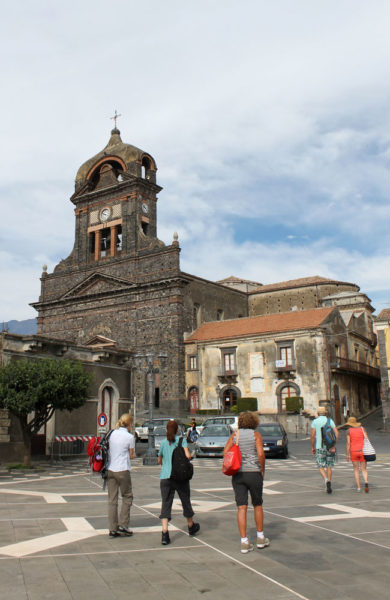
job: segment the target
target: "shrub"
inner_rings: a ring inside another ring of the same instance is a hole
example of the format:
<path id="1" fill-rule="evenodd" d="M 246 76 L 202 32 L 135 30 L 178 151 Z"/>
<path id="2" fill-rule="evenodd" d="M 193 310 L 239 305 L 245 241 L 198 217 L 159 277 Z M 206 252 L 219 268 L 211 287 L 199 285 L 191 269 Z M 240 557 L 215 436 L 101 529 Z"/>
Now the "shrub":
<path id="1" fill-rule="evenodd" d="M 236 412 L 241 413 L 239 412 L 250 411 L 257 411 L 258 407 L 258 405 L 257 398 L 251 397 L 242 397 L 237 399 Z"/>
<path id="2" fill-rule="evenodd" d="M 304 407 L 303 397 L 299 396 L 292 396 L 288 398 L 286 398 L 286 411 L 289 412 L 299 413 Z"/>

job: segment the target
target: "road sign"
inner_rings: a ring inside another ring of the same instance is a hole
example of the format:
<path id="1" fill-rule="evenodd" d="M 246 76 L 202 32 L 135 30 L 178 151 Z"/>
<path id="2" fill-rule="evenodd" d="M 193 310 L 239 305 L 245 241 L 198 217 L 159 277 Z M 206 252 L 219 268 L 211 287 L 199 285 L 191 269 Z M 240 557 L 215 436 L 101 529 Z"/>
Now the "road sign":
<path id="1" fill-rule="evenodd" d="M 105 427 L 107 424 L 107 415 L 103 412 L 99 414 L 97 419 L 98 421 L 98 426 L 101 427 Z"/>

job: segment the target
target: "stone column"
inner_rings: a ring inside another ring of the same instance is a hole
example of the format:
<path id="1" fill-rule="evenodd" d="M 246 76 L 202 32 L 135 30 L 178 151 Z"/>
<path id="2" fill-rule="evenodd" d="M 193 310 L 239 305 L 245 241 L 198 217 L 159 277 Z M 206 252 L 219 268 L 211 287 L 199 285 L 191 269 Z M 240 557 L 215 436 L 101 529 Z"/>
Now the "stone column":
<path id="1" fill-rule="evenodd" d="M 95 233 L 95 257 L 94 255 L 95 261 L 98 261 L 100 257 L 100 253 L 101 237 L 101 230 L 96 230 Z"/>

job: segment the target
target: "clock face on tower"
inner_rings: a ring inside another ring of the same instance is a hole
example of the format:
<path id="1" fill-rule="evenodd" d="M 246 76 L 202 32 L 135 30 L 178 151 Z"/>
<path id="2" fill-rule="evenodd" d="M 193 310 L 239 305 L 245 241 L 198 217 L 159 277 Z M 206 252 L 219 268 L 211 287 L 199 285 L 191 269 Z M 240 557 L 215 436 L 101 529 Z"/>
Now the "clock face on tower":
<path id="1" fill-rule="evenodd" d="M 107 221 L 110 216 L 110 209 L 106 207 L 107 208 L 103 208 L 100 213 L 100 220 L 103 221 Z"/>
<path id="2" fill-rule="evenodd" d="M 148 214 L 149 208 L 147 203 L 146 205 L 145 201 L 143 204 L 142 202 L 142 210 L 144 214 Z"/>

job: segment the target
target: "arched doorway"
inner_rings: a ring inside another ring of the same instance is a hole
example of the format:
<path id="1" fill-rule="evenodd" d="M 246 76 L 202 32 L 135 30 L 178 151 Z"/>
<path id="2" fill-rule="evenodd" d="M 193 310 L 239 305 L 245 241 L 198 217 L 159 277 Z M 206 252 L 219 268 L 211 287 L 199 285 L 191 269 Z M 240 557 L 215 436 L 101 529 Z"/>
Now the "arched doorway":
<path id="1" fill-rule="evenodd" d="M 190 414 L 194 414 L 198 411 L 199 407 L 199 395 L 198 388 L 194 386 L 189 389 L 188 396 L 189 400 Z"/>
<path id="2" fill-rule="evenodd" d="M 237 406 L 237 400 L 241 395 L 240 390 L 233 386 L 228 386 L 223 388 L 221 392 L 222 410 L 225 412 L 229 412 L 233 406 Z"/>
<path id="3" fill-rule="evenodd" d="M 291 381 L 284 381 L 277 387 L 276 392 L 278 404 L 278 413 L 286 412 L 286 402 L 287 398 L 296 396 L 300 396 L 300 389 L 298 385 Z"/>
<path id="4" fill-rule="evenodd" d="M 114 381 L 110 379 L 102 383 L 99 389 L 98 414 L 105 413 L 107 417 L 107 430 L 114 428 L 119 418 L 118 411 L 119 391 Z"/>

